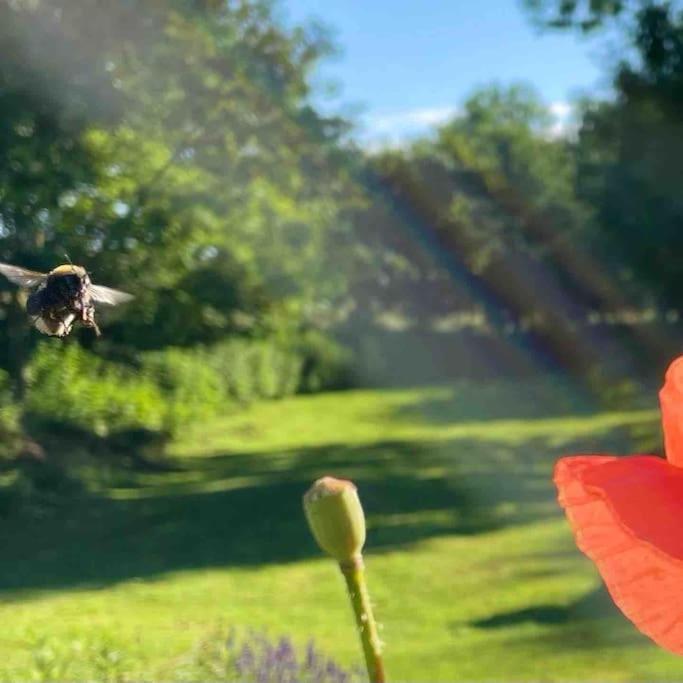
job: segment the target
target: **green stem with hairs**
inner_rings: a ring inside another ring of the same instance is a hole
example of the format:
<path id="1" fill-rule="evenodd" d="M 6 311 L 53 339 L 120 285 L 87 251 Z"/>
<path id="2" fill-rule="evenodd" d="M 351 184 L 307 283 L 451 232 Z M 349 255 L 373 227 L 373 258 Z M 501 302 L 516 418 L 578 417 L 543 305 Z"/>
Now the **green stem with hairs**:
<path id="1" fill-rule="evenodd" d="M 385 683 L 384 667 L 381 655 L 381 643 L 378 635 L 377 626 L 372 611 L 369 594 L 366 583 L 362 557 L 358 555 L 351 562 L 340 562 L 339 566 L 345 579 L 354 613 L 364 653 L 370 683 Z"/>

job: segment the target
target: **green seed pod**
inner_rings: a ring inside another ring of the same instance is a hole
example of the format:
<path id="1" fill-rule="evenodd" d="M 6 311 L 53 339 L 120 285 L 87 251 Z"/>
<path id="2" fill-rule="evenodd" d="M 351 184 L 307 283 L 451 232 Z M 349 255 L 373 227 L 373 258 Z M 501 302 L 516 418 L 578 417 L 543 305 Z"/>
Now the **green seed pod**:
<path id="1" fill-rule="evenodd" d="M 317 480 L 303 497 L 304 510 L 312 533 L 320 548 L 341 563 L 355 562 L 360 556 L 366 537 L 365 516 L 357 492 L 356 486 L 350 481 L 327 476 Z"/>

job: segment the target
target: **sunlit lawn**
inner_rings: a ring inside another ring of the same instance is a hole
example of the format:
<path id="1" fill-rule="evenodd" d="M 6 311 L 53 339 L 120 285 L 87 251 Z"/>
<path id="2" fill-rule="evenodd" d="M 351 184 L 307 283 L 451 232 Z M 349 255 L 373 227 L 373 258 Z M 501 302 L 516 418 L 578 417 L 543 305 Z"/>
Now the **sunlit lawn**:
<path id="1" fill-rule="evenodd" d="M 311 481 L 325 472 L 355 479 L 370 518 L 367 557 L 370 584 L 386 647 L 386 667 L 393 680 L 681 680 L 683 664 L 642 638 L 611 606 L 590 563 L 575 550 L 549 481 L 555 456 L 576 450 L 629 452 L 640 433 L 656 434 L 656 407 L 620 412 L 598 411 L 573 391 L 548 379 L 414 390 L 364 391 L 296 398 L 258 406 L 197 429 L 171 448 L 177 469 L 147 473 L 124 472 L 109 478 L 109 485 L 70 502 L 2 520 L 0 672 L 5 679 L 53 678 L 192 679 L 193 653 L 201 641 L 227 633 L 229 627 L 263 629 L 273 635 L 289 634 L 301 645 L 311 638 L 327 653 L 348 667 L 361 662 L 350 610 L 334 565 L 319 555 L 305 527 L 299 499 Z"/>

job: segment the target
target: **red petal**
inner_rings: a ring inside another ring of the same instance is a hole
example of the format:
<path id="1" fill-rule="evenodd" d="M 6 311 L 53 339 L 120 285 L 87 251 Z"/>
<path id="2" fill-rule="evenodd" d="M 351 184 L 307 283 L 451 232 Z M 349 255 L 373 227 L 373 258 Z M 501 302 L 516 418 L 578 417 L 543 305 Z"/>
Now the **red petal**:
<path id="1" fill-rule="evenodd" d="M 574 531 L 578 547 L 595 562 L 616 604 L 637 627 L 661 646 L 678 654 L 683 654 L 683 469 L 672 466 L 662 459 L 651 456 L 634 456 L 619 458 L 608 456 L 575 456 L 561 459 L 555 467 L 555 482 L 558 488 L 560 504 L 564 507 Z"/>
<path id="2" fill-rule="evenodd" d="M 683 357 L 679 357 L 671 363 L 666 373 L 664 385 L 659 394 L 661 409 L 667 459 L 672 464 L 683 468 Z"/>

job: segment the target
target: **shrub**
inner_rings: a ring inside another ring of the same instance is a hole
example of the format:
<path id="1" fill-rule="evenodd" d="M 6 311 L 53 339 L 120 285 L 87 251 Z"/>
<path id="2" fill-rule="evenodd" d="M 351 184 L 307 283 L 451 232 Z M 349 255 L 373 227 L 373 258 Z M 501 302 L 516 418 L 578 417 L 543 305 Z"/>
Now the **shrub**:
<path id="1" fill-rule="evenodd" d="M 101 358 L 74 343 L 51 340 L 39 344 L 28 369 L 27 390 L 23 407 L 29 419 L 62 430 L 74 428 L 102 436 L 138 429 L 175 433 L 187 424 L 236 409 L 242 404 L 262 399 L 274 399 L 293 394 L 300 390 L 313 391 L 343 385 L 347 357 L 342 348 L 319 335 L 309 334 L 304 340 L 294 343 L 265 339 L 258 340 L 235 338 L 208 347 L 170 348 L 160 351 L 142 353 L 137 360 L 137 367 Z M 17 417 L 17 409 L 12 407 L 6 375 L 0 375 L 0 431 L 11 428 Z"/>
<path id="2" fill-rule="evenodd" d="M 259 683 L 350 683 L 364 679 L 358 674 L 349 672 L 318 651 L 312 642 L 298 653 L 288 637 L 272 640 L 262 634 L 251 633 L 238 641 L 233 635 L 215 633 L 198 644 L 188 656 L 176 664 L 174 680 L 189 681 L 235 681 Z M 10 673 L 9 680 L 30 679 L 40 681 L 73 680 L 112 681 L 130 681 L 150 679 L 141 668 L 141 663 L 134 654 L 122 648 L 114 634 L 102 630 L 73 639 L 59 639 L 48 634 L 29 632 L 27 638 L 29 668 L 16 669 Z"/>
<path id="3" fill-rule="evenodd" d="M 164 425 L 166 408 L 161 389 L 152 379 L 125 366 L 105 361 L 75 344 L 43 342 L 38 347 L 29 366 L 27 391 L 24 401 L 24 409 L 32 417 L 38 417 L 50 422 L 74 426 L 102 435 L 122 429 L 137 427 L 160 429 Z"/>
<path id="4" fill-rule="evenodd" d="M 227 395 L 241 403 L 246 403 L 263 398 L 279 398 L 296 393 L 300 386 L 303 363 L 300 352 L 291 346 L 270 340 L 233 339 L 211 347 L 207 353 L 207 362 L 224 381 Z"/>
<path id="5" fill-rule="evenodd" d="M 297 344 L 297 349 L 303 365 L 300 371 L 300 390 L 311 393 L 324 390 L 343 389 L 349 388 L 352 383 L 351 369 L 352 363 L 352 354 L 348 349 L 317 330 L 311 330 L 304 334 Z"/>
<path id="6" fill-rule="evenodd" d="M 207 354 L 203 349 L 191 350 L 172 348 L 163 351 L 146 353 L 142 357 L 142 375 L 151 378 L 159 390 L 164 402 L 164 428 L 170 432 L 174 432 L 188 424 L 218 414 L 226 409 L 227 395 L 222 378 L 217 374 L 208 361 Z"/>

